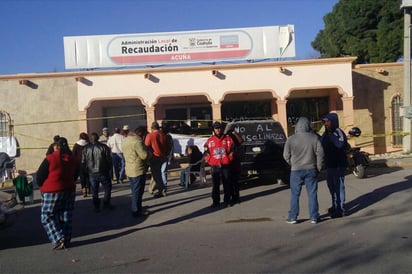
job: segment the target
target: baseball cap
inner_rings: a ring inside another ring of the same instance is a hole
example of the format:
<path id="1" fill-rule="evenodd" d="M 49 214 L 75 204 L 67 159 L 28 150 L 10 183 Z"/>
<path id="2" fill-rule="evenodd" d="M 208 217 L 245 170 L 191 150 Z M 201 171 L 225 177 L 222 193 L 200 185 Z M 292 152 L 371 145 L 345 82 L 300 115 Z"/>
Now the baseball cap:
<path id="1" fill-rule="evenodd" d="M 108 128 L 106 127 L 101 130 L 103 131 L 108 131 Z"/>
<path id="2" fill-rule="evenodd" d="M 221 128 L 222 126 L 220 122 L 215 122 L 212 124 L 212 128 Z"/>

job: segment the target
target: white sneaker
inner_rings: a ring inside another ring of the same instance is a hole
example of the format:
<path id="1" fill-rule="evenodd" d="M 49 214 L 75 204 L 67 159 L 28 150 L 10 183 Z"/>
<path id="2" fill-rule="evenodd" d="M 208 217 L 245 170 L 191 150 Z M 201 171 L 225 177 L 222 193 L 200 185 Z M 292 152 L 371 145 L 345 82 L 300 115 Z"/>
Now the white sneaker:
<path id="1" fill-rule="evenodd" d="M 295 224 L 298 222 L 295 220 L 287 220 L 286 222 L 289 224 Z"/>

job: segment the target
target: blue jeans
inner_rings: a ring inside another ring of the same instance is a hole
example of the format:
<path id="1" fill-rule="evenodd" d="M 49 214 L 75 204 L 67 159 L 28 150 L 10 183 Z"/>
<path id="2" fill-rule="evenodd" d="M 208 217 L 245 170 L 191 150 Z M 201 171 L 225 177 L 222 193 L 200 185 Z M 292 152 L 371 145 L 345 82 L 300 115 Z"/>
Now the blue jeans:
<path id="1" fill-rule="evenodd" d="M 166 189 L 166 185 L 168 183 L 164 181 L 164 176 L 162 172 L 162 167 L 164 167 L 164 163 L 166 162 L 167 164 L 167 158 L 153 157 L 150 160 L 150 167 L 153 178 L 156 184 L 156 188 L 161 192 L 165 189 Z"/>
<path id="2" fill-rule="evenodd" d="M 332 207 L 335 212 L 340 213 L 345 213 L 345 186 L 344 184 L 346 167 L 340 167 L 336 168 L 328 168 L 327 171 L 327 183 L 329 191 L 331 195 L 332 203 Z"/>
<path id="3" fill-rule="evenodd" d="M 144 191 L 146 179 L 146 174 L 145 174 L 135 177 L 129 177 L 129 179 L 131 190 L 131 209 L 133 213 L 137 213 L 142 211 L 142 199 Z"/>
<path id="4" fill-rule="evenodd" d="M 299 212 L 299 198 L 301 193 L 302 185 L 305 184 L 308 196 L 309 206 L 309 212 L 311 220 L 317 220 L 319 217 L 319 208 L 317 196 L 318 184 L 317 174 L 318 174 L 317 170 L 314 167 L 313 169 L 297 170 L 291 170 L 290 183 L 291 196 L 290 199 L 290 209 L 288 219 L 292 221 L 297 219 Z"/>
<path id="5" fill-rule="evenodd" d="M 90 183 L 93 201 L 95 208 L 99 208 L 100 206 L 100 200 L 98 195 L 99 193 L 99 186 L 101 182 L 104 192 L 103 204 L 110 204 L 111 197 L 111 193 L 112 185 L 110 177 L 108 173 L 107 174 L 101 173 L 90 173 L 89 176 Z"/>
<path id="6" fill-rule="evenodd" d="M 167 159 L 166 161 L 162 163 L 161 168 L 162 180 L 164 185 L 167 186 L 167 180 L 168 166 L 169 162 Z"/>
<path id="7" fill-rule="evenodd" d="M 117 181 L 126 179 L 125 178 L 125 161 L 123 153 L 112 153 L 112 158 L 115 176 L 115 178 Z"/>

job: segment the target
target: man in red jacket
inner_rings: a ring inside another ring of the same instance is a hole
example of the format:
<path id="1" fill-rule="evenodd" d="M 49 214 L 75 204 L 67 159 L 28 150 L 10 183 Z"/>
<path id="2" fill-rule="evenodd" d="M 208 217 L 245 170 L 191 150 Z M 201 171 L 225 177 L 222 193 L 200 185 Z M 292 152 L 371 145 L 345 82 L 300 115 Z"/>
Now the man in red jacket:
<path id="1" fill-rule="evenodd" d="M 212 198 L 213 202 L 211 206 L 213 208 L 220 206 L 220 181 L 222 180 L 224 191 L 224 202 L 225 206 L 233 206 L 231 198 L 232 194 L 231 175 L 231 167 L 230 165 L 233 159 L 233 140 L 230 136 L 223 134 L 223 128 L 220 122 L 214 122 L 212 126 L 213 130 L 213 134 L 206 142 L 204 148 L 206 161 L 211 167 L 212 179 L 213 183 L 212 190 Z"/>
<path id="2" fill-rule="evenodd" d="M 150 169 L 157 188 L 159 192 L 154 196 L 158 198 L 163 197 L 167 195 L 167 179 L 163 172 L 162 174 L 162 166 L 164 167 L 163 171 L 167 173 L 167 165 L 168 157 L 172 148 L 172 144 L 165 133 L 161 129 L 160 131 L 160 126 L 157 122 L 153 122 L 151 128 L 151 133 L 148 134 L 145 139 L 145 144 L 148 148 L 151 153 L 151 156 L 149 160 Z"/>

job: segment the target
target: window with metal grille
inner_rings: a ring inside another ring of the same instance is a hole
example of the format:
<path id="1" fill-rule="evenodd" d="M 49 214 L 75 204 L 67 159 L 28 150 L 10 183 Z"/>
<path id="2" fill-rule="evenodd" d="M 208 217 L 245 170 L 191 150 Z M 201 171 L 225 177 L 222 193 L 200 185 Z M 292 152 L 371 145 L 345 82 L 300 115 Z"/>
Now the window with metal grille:
<path id="1" fill-rule="evenodd" d="M 403 130 L 403 117 L 400 116 L 400 109 L 403 104 L 403 99 L 399 96 L 395 96 L 392 101 L 392 135 L 393 133 L 392 141 L 394 146 L 401 146 L 402 144 L 402 135 L 400 134 Z"/>
<path id="2" fill-rule="evenodd" d="M 10 120 L 10 116 L 7 112 L 1 111 L 0 112 L 0 137 L 8 137 L 9 135 L 9 129 L 11 121 Z"/>

